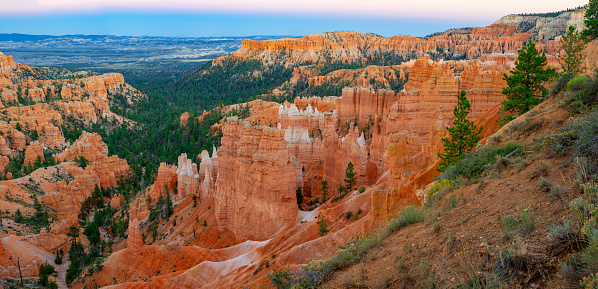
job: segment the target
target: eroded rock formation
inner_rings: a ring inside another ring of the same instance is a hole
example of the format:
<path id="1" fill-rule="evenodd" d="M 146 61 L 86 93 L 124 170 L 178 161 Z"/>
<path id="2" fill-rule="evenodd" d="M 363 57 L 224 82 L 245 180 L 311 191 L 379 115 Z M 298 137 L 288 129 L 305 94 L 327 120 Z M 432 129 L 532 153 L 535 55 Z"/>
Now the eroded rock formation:
<path id="1" fill-rule="evenodd" d="M 127 238 L 127 247 L 130 251 L 134 252 L 138 252 L 143 246 L 143 242 L 141 234 L 140 226 L 139 225 L 139 221 L 135 218 L 136 219 L 132 219 L 129 223 L 129 234 Z"/>
<path id="2" fill-rule="evenodd" d="M 199 175 L 197 165 L 187 158 L 187 154 L 183 153 L 178 159 L 178 166 L 176 171 L 178 184 L 177 183 L 178 197 L 181 199 L 187 196 L 198 195 L 199 193 Z"/>
<path id="3" fill-rule="evenodd" d="M 32 166 L 35 162 L 39 161 L 40 163 L 45 161 L 45 159 L 43 151 L 43 147 L 40 143 L 36 141 L 37 142 L 33 142 L 26 148 L 25 152 L 24 165 L 26 166 L 31 164 Z"/>
<path id="4" fill-rule="evenodd" d="M 297 216 L 297 204 L 295 192 L 295 184 L 288 181 L 296 179 L 295 172 L 284 138 L 284 131 L 277 129 L 263 126 L 253 127 L 249 123 L 240 121 L 235 117 L 231 117 L 226 122 L 223 128 L 222 144 L 218 152 L 218 161 L 219 175 L 217 180 L 215 196 L 215 206 L 218 225 L 221 230 L 230 230 L 240 239 L 247 238 L 261 240 L 266 239 L 294 222 Z"/>

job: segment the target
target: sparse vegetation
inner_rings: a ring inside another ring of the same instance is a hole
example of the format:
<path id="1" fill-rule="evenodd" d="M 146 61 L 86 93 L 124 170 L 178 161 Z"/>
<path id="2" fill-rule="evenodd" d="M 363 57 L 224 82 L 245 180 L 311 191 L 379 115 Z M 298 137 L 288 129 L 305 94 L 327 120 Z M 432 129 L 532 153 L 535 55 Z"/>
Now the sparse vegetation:
<path id="1" fill-rule="evenodd" d="M 515 157 L 517 153 L 522 151 L 522 146 L 518 144 L 509 143 L 501 147 L 483 147 L 477 150 L 476 152 L 466 155 L 466 157 L 458 162 L 453 166 L 446 169 L 444 174 L 439 177 L 442 180 L 450 180 L 458 184 L 461 184 L 466 181 L 477 182 L 486 170 L 488 165 L 495 163 L 498 157 L 510 155 Z"/>

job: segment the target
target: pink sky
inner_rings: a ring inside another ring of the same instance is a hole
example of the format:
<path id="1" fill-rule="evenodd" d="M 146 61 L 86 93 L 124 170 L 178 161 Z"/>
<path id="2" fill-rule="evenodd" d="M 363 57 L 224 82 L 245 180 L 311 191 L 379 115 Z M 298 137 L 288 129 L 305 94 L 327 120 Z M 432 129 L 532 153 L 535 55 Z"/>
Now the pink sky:
<path id="1" fill-rule="evenodd" d="M 587 4 L 589 0 L 505 0 L 495 1 L 473 0 L 390 0 L 288 0 L 261 0 L 257 1 L 237 0 L 170 0 L 166 1 L 144 0 L 0 0 L 0 14 L 13 16 L 20 15 L 68 13 L 96 13 L 126 11 L 167 12 L 193 12 L 204 13 L 208 12 L 227 13 L 248 13 L 318 15 L 378 17 L 385 18 L 422 18 L 426 19 L 449 18 L 483 19 L 494 18 L 513 13 L 536 12 L 548 12 L 561 10 Z"/>

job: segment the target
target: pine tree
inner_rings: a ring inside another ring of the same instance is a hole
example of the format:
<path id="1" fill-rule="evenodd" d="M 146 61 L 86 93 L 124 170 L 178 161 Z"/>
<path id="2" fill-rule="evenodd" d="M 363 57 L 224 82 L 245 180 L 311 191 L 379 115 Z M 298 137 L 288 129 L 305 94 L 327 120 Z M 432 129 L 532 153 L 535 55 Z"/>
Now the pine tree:
<path id="1" fill-rule="evenodd" d="M 96 184 L 92 193 L 92 197 L 94 205 L 97 207 L 101 207 L 103 204 L 103 194 L 100 187 Z"/>
<path id="2" fill-rule="evenodd" d="M 166 191 L 166 219 L 168 219 L 172 214 L 174 210 L 173 209 L 173 204 L 170 195 L 168 191 Z"/>
<path id="3" fill-rule="evenodd" d="M 582 32 L 582 36 L 587 39 L 592 40 L 598 38 L 598 0 L 590 0 L 588 5 L 588 9 L 586 11 L 585 18 L 585 26 L 588 28 Z"/>
<path id="4" fill-rule="evenodd" d="M 328 181 L 326 180 L 322 180 L 321 183 L 321 187 L 323 198 L 323 202 L 327 201 L 326 200 L 326 196 L 328 193 Z"/>
<path id="5" fill-rule="evenodd" d="M 303 204 L 304 197 L 302 193 L 301 187 L 297 187 L 296 192 L 297 204 L 300 205 L 301 205 L 302 202 Z"/>
<path id="6" fill-rule="evenodd" d="M 77 239 L 79 236 L 79 229 L 75 226 L 70 226 L 68 231 L 67 236 L 71 238 L 71 244 L 73 245 L 77 243 Z"/>
<path id="7" fill-rule="evenodd" d="M 562 36 L 560 41 L 563 51 L 564 52 L 559 55 L 559 59 L 562 65 L 566 72 L 572 73 L 576 73 L 580 72 L 580 66 L 583 60 L 582 52 L 585 47 L 585 42 L 582 38 L 580 34 L 574 26 L 569 26 L 568 30 L 566 35 Z"/>
<path id="8" fill-rule="evenodd" d="M 471 121 L 467 119 L 469 113 L 471 108 L 470 102 L 467 100 L 465 91 L 461 91 L 458 96 L 458 102 L 454 109 L 454 113 L 455 119 L 452 127 L 447 128 L 450 137 L 443 138 L 442 140 L 444 144 L 444 153 L 438 153 L 438 156 L 441 160 L 438 171 L 443 172 L 447 168 L 453 165 L 463 158 L 466 152 L 470 152 L 482 138 L 481 133 L 482 127 L 478 127 Z"/>
<path id="9" fill-rule="evenodd" d="M 506 95 L 507 99 L 503 101 L 503 107 L 504 111 L 522 114 L 528 111 L 541 102 L 543 97 L 548 93 L 547 89 L 542 85 L 551 80 L 556 70 L 549 68 L 544 68 L 547 63 L 545 52 L 540 53 L 535 47 L 533 42 L 529 41 L 524 43 L 522 47 L 518 52 L 518 59 L 515 64 L 515 68 L 511 70 L 511 75 L 504 74 L 504 78 L 507 83 L 507 87 L 503 89 L 502 94 Z"/>
<path id="10" fill-rule="evenodd" d="M 352 162 L 349 162 L 346 168 L 344 182 L 346 183 L 345 188 L 347 192 L 351 192 L 355 186 L 356 184 L 356 178 L 353 165 Z"/>

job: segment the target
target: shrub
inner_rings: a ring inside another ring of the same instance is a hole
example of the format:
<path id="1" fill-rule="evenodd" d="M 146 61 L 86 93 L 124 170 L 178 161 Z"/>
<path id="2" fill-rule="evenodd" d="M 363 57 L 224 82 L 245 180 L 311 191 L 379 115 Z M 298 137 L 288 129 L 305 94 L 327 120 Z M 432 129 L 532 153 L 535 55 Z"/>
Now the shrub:
<path id="1" fill-rule="evenodd" d="M 574 73 L 563 73 L 559 78 L 553 85 L 548 95 L 550 97 L 555 95 L 562 91 L 566 86 L 569 82 L 575 75 Z"/>
<path id="2" fill-rule="evenodd" d="M 275 287 L 279 289 L 289 288 L 288 286 L 292 279 L 295 274 L 289 271 L 282 269 L 280 270 L 274 269 L 272 273 L 267 275 L 268 278 Z"/>
<path id="3" fill-rule="evenodd" d="M 543 176 L 547 176 L 548 174 L 549 165 L 548 163 L 544 161 L 541 161 L 537 164 L 536 169 L 539 175 Z"/>
<path id="4" fill-rule="evenodd" d="M 588 244 L 587 242 L 577 229 L 576 231 L 570 221 L 564 221 L 564 222 L 548 226 L 548 231 L 551 242 L 552 247 L 556 249 L 557 254 L 569 253 L 578 251 Z"/>
<path id="5" fill-rule="evenodd" d="M 412 206 L 407 206 L 400 211 L 395 218 L 388 223 L 387 227 L 391 232 L 395 232 L 395 231 L 408 225 L 425 221 L 427 216 L 426 211 L 422 208 L 416 208 Z"/>
<path id="6" fill-rule="evenodd" d="M 522 151 L 522 147 L 517 144 L 509 143 L 502 147 L 483 147 L 474 153 L 468 155 L 453 166 L 448 168 L 442 176 L 440 176 L 440 179 L 445 180 L 450 180 L 457 182 L 462 179 L 473 181 L 477 181 L 482 174 L 486 171 L 486 166 L 495 163 L 498 157 L 502 156 L 506 156 L 518 150 L 520 152 Z"/>
<path id="7" fill-rule="evenodd" d="M 593 165 L 589 167 L 589 173 L 593 174 L 598 173 L 598 111 L 593 111 L 584 116 L 571 119 L 555 134 L 551 136 L 545 136 L 541 139 L 535 139 L 538 146 L 542 148 L 549 157 L 559 157 L 573 152 L 577 157 L 586 157 Z"/>
<path id="8" fill-rule="evenodd" d="M 535 225 L 537 220 L 537 215 L 534 211 L 529 208 L 525 208 L 522 215 L 521 219 L 521 223 L 523 228 L 524 229 L 526 234 L 530 233 L 535 229 Z"/>
<path id="9" fill-rule="evenodd" d="M 566 86 L 567 90 L 571 95 L 564 99 L 562 105 L 568 108 L 572 114 L 576 114 L 583 111 L 587 111 L 592 105 L 596 103 L 596 95 L 598 92 L 598 81 L 595 81 L 598 75 L 597 71 L 593 81 L 589 76 L 577 76 L 572 79 L 568 82 Z"/>
<path id="10" fill-rule="evenodd" d="M 532 132 L 542 127 L 542 123 L 538 121 L 534 121 L 527 117 L 523 120 L 518 122 L 514 122 L 510 124 L 507 130 L 507 133 L 511 134 L 515 134 L 516 133 L 519 135 L 528 135 Z"/>
<path id="11" fill-rule="evenodd" d="M 552 187 L 552 183 L 546 178 L 543 178 L 537 183 L 537 187 L 542 191 L 546 192 L 550 191 Z"/>
<path id="12" fill-rule="evenodd" d="M 590 77 L 586 75 L 579 75 L 571 77 L 570 78 L 566 85 L 566 89 L 570 91 L 577 91 L 585 89 L 591 81 Z"/>
<path id="13" fill-rule="evenodd" d="M 359 193 L 361 193 L 365 192 L 366 188 L 363 186 L 362 185 L 359 189 Z"/>
<path id="14" fill-rule="evenodd" d="M 353 216 L 353 212 L 350 211 L 345 214 L 347 216 L 345 216 L 347 220 L 350 220 Z"/>
<path id="15" fill-rule="evenodd" d="M 447 194 L 454 190 L 457 186 L 456 182 L 452 180 L 446 179 L 435 183 L 427 193 L 428 197 L 425 206 L 430 207 Z"/>
<path id="16" fill-rule="evenodd" d="M 503 236 L 511 236 L 512 233 L 517 230 L 523 230 L 525 234 L 531 233 L 535 228 L 537 216 L 535 212 L 528 208 L 525 208 L 521 214 L 521 217 L 519 218 L 514 215 L 510 214 L 502 216 L 503 232 Z"/>

